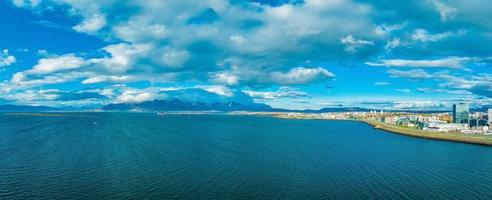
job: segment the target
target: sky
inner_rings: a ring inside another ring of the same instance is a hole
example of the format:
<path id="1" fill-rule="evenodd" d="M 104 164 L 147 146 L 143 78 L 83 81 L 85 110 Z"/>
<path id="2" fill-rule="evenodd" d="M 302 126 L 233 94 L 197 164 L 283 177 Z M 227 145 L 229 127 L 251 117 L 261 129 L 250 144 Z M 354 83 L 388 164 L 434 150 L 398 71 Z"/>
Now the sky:
<path id="1" fill-rule="evenodd" d="M 131 103 L 174 98 L 195 101 L 228 101 L 265 103 L 276 108 L 301 109 L 317 109 L 325 107 L 359 107 L 385 109 L 450 110 L 453 103 L 468 102 L 473 108 L 492 104 L 492 4 L 487 0 L 424 0 L 404 1 L 382 0 L 203 0 L 129 0 L 125 1 L 109 0 L 0 0 L 0 104 L 39 105 L 62 107 L 98 107 L 112 103 Z"/>

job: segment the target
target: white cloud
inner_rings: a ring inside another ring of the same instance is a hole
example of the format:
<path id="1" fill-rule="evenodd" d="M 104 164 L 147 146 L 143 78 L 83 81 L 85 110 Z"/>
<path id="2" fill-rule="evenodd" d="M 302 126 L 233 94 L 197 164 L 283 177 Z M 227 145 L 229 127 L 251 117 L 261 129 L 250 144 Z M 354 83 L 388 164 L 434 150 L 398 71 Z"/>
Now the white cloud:
<path id="1" fill-rule="evenodd" d="M 483 81 L 476 80 L 476 78 L 467 78 L 454 76 L 444 72 L 442 73 L 437 73 L 435 76 L 436 79 L 443 80 L 444 82 L 439 84 L 439 86 L 444 88 L 459 89 L 467 89 L 467 90 L 481 83 Z"/>
<path id="2" fill-rule="evenodd" d="M 259 91 L 247 90 L 243 90 L 243 92 L 255 99 L 270 100 L 276 100 L 280 98 L 297 98 L 306 97 L 310 96 L 307 93 L 295 88 L 288 87 L 284 86 L 275 91 Z"/>
<path id="3" fill-rule="evenodd" d="M 457 37 L 466 34 L 466 31 L 462 30 L 455 32 L 448 31 L 448 32 L 434 34 L 430 34 L 427 30 L 423 29 L 416 29 L 412 34 L 411 36 L 412 40 L 416 41 L 425 42 L 435 42 L 439 41 L 452 37 Z"/>
<path id="4" fill-rule="evenodd" d="M 387 82 L 386 82 L 375 82 L 374 85 L 377 86 L 387 86 L 391 84 Z"/>
<path id="5" fill-rule="evenodd" d="M 42 101 L 55 100 L 60 97 L 59 96 L 59 90 L 55 89 L 49 89 L 45 90 L 25 90 L 21 92 L 19 92 L 8 94 L 2 94 L 5 99 L 14 101 L 19 102 L 25 102 Z"/>
<path id="6" fill-rule="evenodd" d="M 456 69 L 459 68 L 463 68 L 465 63 L 475 60 L 475 59 L 467 57 L 449 57 L 445 58 L 432 60 L 419 60 L 397 59 L 384 59 L 378 62 L 367 62 L 364 64 L 371 66 L 377 66 L 398 67 L 408 67 L 431 68 L 452 68 Z"/>
<path id="7" fill-rule="evenodd" d="M 34 86 L 80 80 L 83 84 L 102 83 L 123 83 L 141 81 L 153 83 L 190 82 L 206 85 L 208 80 L 216 84 L 239 88 L 287 85 L 308 84 L 330 80 L 335 75 L 321 67 L 297 67 L 301 63 L 329 63 L 350 57 L 351 61 L 360 62 L 360 59 L 393 57 L 411 59 L 386 59 L 365 63 L 374 66 L 431 68 L 431 67 L 461 69 L 477 59 L 469 57 L 466 44 L 458 50 L 447 47 L 457 44 L 453 41 L 439 42 L 463 35 L 465 31 L 456 31 L 462 23 L 467 26 L 471 23 L 486 30 L 491 27 L 488 18 L 488 4 L 472 2 L 470 7 L 459 6 L 469 2 L 457 1 L 431 0 L 409 4 L 397 2 L 402 5 L 416 5 L 415 12 L 434 12 L 434 7 L 438 10 L 442 21 L 450 22 L 444 27 L 436 26 L 437 12 L 434 21 L 419 22 L 420 18 L 405 19 L 386 11 L 392 22 L 403 22 L 395 25 L 373 24 L 380 21 L 373 17 L 382 12 L 377 2 L 365 2 L 346 0 L 306 0 L 302 3 L 271 6 L 261 3 L 241 2 L 241 6 L 232 1 L 209 0 L 167 1 L 140 1 L 130 0 L 126 2 L 102 0 L 97 3 L 68 0 L 47 1 L 35 0 L 13 0 L 15 5 L 37 11 L 46 5 L 47 10 L 61 5 L 68 10 L 67 17 L 82 17 L 82 22 L 72 28 L 76 31 L 92 34 L 111 45 L 99 50 L 88 50 L 86 56 L 99 52 L 99 56 L 79 57 L 84 54 L 72 54 L 74 61 L 59 65 L 54 62 L 48 65 L 41 59 L 32 69 L 17 73 L 12 78 L 10 88 L 17 86 Z M 411 71 L 405 73 L 393 71 L 392 77 L 429 78 L 447 81 L 443 75 L 439 77 L 423 70 Z M 189 24 L 190 20 L 210 9 L 217 17 L 216 21 L 208 23 Z M 462 16 L 465 12 L 470 13 L 482 5 L 484 14 Z M 230 94 L 226 88 L 208 87 L 217 94 Z M 473 82 L 462 82 L 468 89 L 480 82 L 468 76 Z M 475 30 L 464 36 L 477 37 L 477 41 L 481 40 L 480 32 L 475 35 Z M 59 62 L 63 61 L 63 56 L 44 55 Z M 452 84 L 443 84 L 442 87 L 458 87 L 456 79 Z M 433 52 L 442 59 L 434 59 L 427 52 Z M 455 16 L 461 24 L 451 24 Z M 433 29 L 412 29 L 416 27 L 429 27 Z M 403 14 L 399 10 L 395 7 L 395 14 Z M 262 93 L 266 98 L 273 93 Z M 487 45 L 475 45 L 480 49 Z M 456 54 L 463 57 L 448 57 Z M 348 56 L 346 52 L 357 54 Z"/>
<path id="8" fill-rule="evenodd" d="M 446 22 L 453 19 L 456 15 L 458 11 L 457 9 L 449 6 L 443 3 L 438 0 L 432 0 L 432 2 L 439 13 L 440 15 L 440 19 L 442 22 Z"/>
<path id="9" fill-rule="evenodd" d="M 451 104 L 448 102 L 429 100 L 415 100 L 411 101 L 395 101 L 391 107 L 396 110 L 415 110 L 419 111 L 424 110 L 445 110 L 450 109 Z"/>
<path id="10" fill-rule="evenodd" d="M 374 43 L 375 42 L 371 41 L 359 39 L 354 38 L 352 35 L 349 35 L 345 37 L 340 39 L 340 40 L 342 44 L 351 45 L 373 45 Z"/>
<path id="11" fill-rule="evenodd" d="M 23 88 L 30 87 L 34 87 L 47 84 L 62 83 L 74 80 L 82 77 L 91 75 L 93 73 L 78 71 L 73 70 L 78 69 L 88 66 L 90 63 L 83 59 L 72 54 L 67 54 L 60 56 L 40 59 L 36 65 L 32 69 L 15 73 L 12 76 L 11 81 L 3 87 L 10 87 L 8 88 L 16 87 Z"/>
<path id="12" fill-rule="evenodd" d="M 423 79 L 430 79 L 434 80 L 439 81 L 438 88 L 418 88 L 417 91 L 421 92 L 430 93 L 428 92 L 437 93 L 445 93 L 453 95 L 472 95 L 486 97 L 492 97 L 492 74 L 464 75 L 466 76 L 461 75 L 457 76 L 449 73 L 451 72 L 443 71 L 431 74 L 421 69 L 410 70 L 406 71 L 402 71 L 391 69 L 386 72 L 394 78 Z"/>
<path id="13" fill-rule="evenodd" d="M 174 50 L 168 49 L 163 55 L 162 59 L 162 63 L 166 66 L 173 68 L 177 68 L 184 67 L 185 62 L 189 59 L 190 55 L 190 54 L 188 51 L 184 50 L 178 51 L 180 50 Z"/>
<path id="14" fill-rule="evenodd" d="M 138 80 L 139 79 L 135 76 L 127 75 L 96 75 L 82 81 L 81 83 L 84 84 L 92 84 L 104 82 L 119 82 L 117 83 L 129 82 Z"/>
<path id="15" fill-rule="evenodd" d="M 196 88 L 202 89 L 210 93 L 213 93 L 222 96 L 230 97 L 234 96 L 234 94 L 230 88 L 223 86 L 218 85 L 204 86 L 198 85 L 200 86 L 196 86 Z"/>
<path id="16" fill-rule="evenodd" d="M 10 81 L 2 87 L 13 89 L 20 89 L 40 86 L 49 84 L 64 83 L 70 81 L 72 81 L 85 76 L 88 76 L 88 74 L 76 72 L 56 73 L 57 74 L 44 75 L 38 78 L 32 78 L 25 72 L 16 72 L 12 77 Z"/>
<path id="17" fill-rule="evenodd" d="M 472 95 L 473 93 L 469 91 L 465 90 L 455 89 L 451 89 L 433 88 L 417 88 L 416 90 L 423 93 L 434 93 L 432 94 L 440 93 L 444 93 L 456 95 Z"/>
<path id="18" fill-rule="evenodd" d="M 87 33 L 90 34 L 94 34 L 105 26 L 107 22 L 105 17 L 102 15 L 98 14 L 94 14 L 89 17 L 85 18 L 81 23 L 73 27 L 73 29 L 79 32 Z"/>
<path id="19" fill-rule="evenodd" d="M 31 69 L 15 73 L 10 80 L 10 87 L 18 86 L 19 87 L 34 87 L 47 84 L 62 83 L 80 79 L 82 84 L 89 84 L 105 82 L 111 82 L 116 83 L 140 81 L 163 82 L 169 82 L 175 80 L 176 74 L 172 72 L 166 73 L 152 73 L 158 69 L 153 68 L 148 65 L 137 65 L 136 62 L 149 52 L 151 46 L 143 44 L 133 45 L 123 43 L 105 46 L 102 50 L 111 56 L 98 57 L 96 58 L 84 58 L 69 54 L 59 56 L 54 54 L 47 58 L 41 58 L 35 66 Z M 128 73 L 129 70 L 137 71 L 137 73 Z"/>
<path id="20" fill-rule="evenodd" d="M 153 41 L 165 39 L 171 33 L 170 30 L 167 30 L 166 26 L 162 24 L 149 22 L 148 17 L 134 17 L 127 22 L 119 24 L 113 26 L 113 34 L 117 37 L 122 39 L 128 42 L 137 43 Z"/>
<path id="21" fill-rule="evenodd" d="M 407 25 L 407 23 L 402 23 L 404 24 L 396 24 L 390 25 L 384 24 L 376 26 L 375 30 L 374 28 L 374 33 L 377 35 L 384 37 L 388 36 L 388 35 L 392 34 L 392 32 L 396 31 L 401 29 Z"/>
<path id="22" fill-rule="evenodd" d="M 43 58 L 38 61 L 38 64 L 35 65 L 32 70 L 28 70 L 27 73 L 30 74 L 48 74 L 65 70 L 71 70 L 79 68 L 87 65 L 88 64 L 83 58 L 75 56 L 76 55 L 70 54 L 66 54 L 68 55 L 64 55 L 57 57 L 47 58 Z"/>
<path id="23" fill-rule="evenodd" d="M 38 6 L 41 2 L 43 0 L 14 0 L 12 1 L 15 6 L 20 7 L 34 7 Z"/>
<path id="24" fill-rule="evenodd" d="M 106 98 L 111 98 L 115 96 L 115 93 L 113 89 L 109 88 L 104 88 L 106 89 L 98 89 L 97 92 L 102 95 L 108 97 Z"/>
<path id="25" fill-rule="evenodd" d="M 354 38 L 352 35 L 348 35 L 348 36 L 341 38 L 340 41 L 341 43 L 346 45 L 345 51 L 350 53 L 354 53 L 357 52 L 357 48 L 367 45 L 374 45 L 374 41 L 365 40 L 359 39 Z"/>
<path id="26" fill-rule="evenodd" d="M 434 76 L 421 69 L 417 69 L 405 71 L 395 70 L 396 69 L 391 69 L 386 72 L 393 78 L 399 78 L 418 79 L 429 79 L 434 77 Z"/>
<path id="27" fill-rule="evenodd" d="M 304 84 L 312 82 L 319 80 L 335 78 L 334 74 L 323 68 L 319 67 L 313 68 L 298 67 L 292 69 L 285 73 L 277 71 L 270 74 L 271 79 L 275 83 L 283 85 L 289 85 Z"/>
<path id="28" fill-rule="evenodd" d="M 3 49 L 5 50 L 0 51 L 0 68 L 3 67 L 5 67 L 14 64 L 16 62 L 16 58 L 13 56 L 9 54 L 9 50 L 7 49 Z"/>
<path id="29" fill-rule="evenodd" d="M 287 71 L 281 71 L 277 70 L 268 72 L 269 71 L 257 70 L 253 69 L 251 70 L 244 68 L 235 68 L 231 71 L 223 71 L 209 74 L 212 81 L 218 84 L 223 84 L 231 86 L 246 85 L 264 85 L 268 84 L 281 85 L 303 85 L 318 82 L 322 82 L 327 81 L 335 77 L 335 75 L 329 71 L 321 67 L 297 67 L 291 69 Z"/>
<path id="30" fill-rule="evenodd" d="M 217 73 L 212 75 L 213 77 L 212 76 L 213 81 L 219 83 L 229 85 L 237 85 L 239 82 L 239 77 L 229 73 L 225 72 L 220 72 L 222 73 Z"/>
<path id="31" fill-rule="evenodd" d="M 50 54 L 47 50 L 43 49 L 39 49 L 37 52 L 38 55 L 42 56 L 46 56 Z"/>
<path id="32" fill-rule="evenodd" d="M 396 89 L 397 92 L 406 93 L 411 93 L 411 90 L 409 89 Z"/>
<path id="33" fill-rule="evenodd" d="M 390 50 L 398 47 L 401 45 L 401 42 L 399 38 L 395 38 L 391 40 L 386 42 L 385 48 L 386 50 Z"/>
<path id="34" fill-rule="evenodd" d="M 93 63 L 102 66 L 107 70 L 112 73 L 123 73 L 131 68 L 136 67 L 135 65 L 138 59 L 146 55 L 150 50 L 152 46 L 145 44 L 137 44 L 133 45 L 125 43 L 118 43 L 120 44 L 109 45 L 103 48 L 104 51 L 109 53 L 112 57 L 99 58 L 89 59 Z"/>
<path id="35" fill-rule="evenodd" d="M 89 3 L 81 1 L 60 0 L 40 3 L 41 7 L 32 10 L 45 9 L 62 5 L 67 7 L 69 16 L 82 17 L 82 22 L 72 28 L 76 31 L 92 34 L 108 42 L 122 41 L 118 44 L 111 44 L 98 51 L 104 56 L 84 58 L 88 67 L 74 68 L 66 71 L 79 72 L 79 79 L 85 84 L 105 82 L 160 81 L 168 82 L 171 80 L 158 77 L 172 77 L 177 81 L 213 81 L 218 84 L 239 86 L 239 84 L 257 85 L 264 84 L 309 84 L 309 80 L 318 81 L 331 76 L 328 71 L 317 70 L 312 71 L 295 69 L 301 59 L 317 61 L 344 54 L 340 47 L 340 39 L 350 33 L 363 38 L 373 38 L 373 33 L 365 31 L 374 27 L 367 17 L 371 11 L 371 6 L 351 1 L 327 1 L 309 0 L 302 4 L 292 5 L 270 6 L 263 4 L 252 3 L 245 7 L 231 2 L 214 0 L 202 1 L 198 0 L 182 1 L 150 1 L 146 2 L 132 1 L 125 3 L 104 0 L 97 3 Z M 211 23 L 189 24 L 190 20 L 211 8 L 217 16 L 217 22 Z M 373 41 L 349 38 L 347 44 L 353 46 L 367 45 Z M 286 59 L 286 55 L 297 55 L 295 60 Z M 384 30 L 394 30 L 393 26 L 384 26 Z M 289 78 L 289 70 L 294 70 L 290 74 L 294 80 L 283 80 Z M 334 18 L 330 13 L 342 13 Z M 225 63 L 230 59 L 234 59 L 236 63 Z M 128 10 L 138 10 L 138 12 L 119 12 Z M 27 80 L 43 77 L 26 77 Z M 343 12 L 349 8 L 352 12 Z M 106 9 L 116 7 L 122 9 Z"/>
<path id="36" fill-rule="evenodd" d="M 246 40 L 245 38 L 239 35 L 234 35 L 230 36 L 229 40 L 234 43 L 237 44 L 241 44 L 245 42 Z"/>
<path id="37" fill-rule="evenodd" d="M 128 89 L 130 90 L 125 91 L 116 98 L 116 101 L 120 103 L 139 103 L 147 101 L 151 101 L 164 97 L 155 91 L 143 90 L 132 90 Z"/>

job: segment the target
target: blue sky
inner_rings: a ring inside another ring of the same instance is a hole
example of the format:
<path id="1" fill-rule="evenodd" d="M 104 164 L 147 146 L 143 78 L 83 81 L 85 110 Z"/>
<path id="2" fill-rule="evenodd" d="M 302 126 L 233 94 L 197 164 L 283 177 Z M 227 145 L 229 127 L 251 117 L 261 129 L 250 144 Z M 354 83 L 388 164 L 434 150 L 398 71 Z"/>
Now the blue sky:
<path id="1" fill-rule="evenodd" d="M 168 1 L 163 0 L 129 1 L 102 0 L 98 1 L 76 0 L 14 0 L 0 2 L 0 17 L 3 21 L 0 36 L 0 103 L 36 105 L 96 107 L 110 103 L 135 103 L 159 99 L 174 98 L 203 101 L 229 101 L 266 103 L 274 107 L 299 109 L 344 106 L 392 109 L 449 109 L 452 102 L 465 101 L 476 107 L 492 104 L 492 13 L 492 4 L 486 0 L 432 0 L 410 1 L 368 0 L 287 0 L 268 1 L 206 0 Z"/>

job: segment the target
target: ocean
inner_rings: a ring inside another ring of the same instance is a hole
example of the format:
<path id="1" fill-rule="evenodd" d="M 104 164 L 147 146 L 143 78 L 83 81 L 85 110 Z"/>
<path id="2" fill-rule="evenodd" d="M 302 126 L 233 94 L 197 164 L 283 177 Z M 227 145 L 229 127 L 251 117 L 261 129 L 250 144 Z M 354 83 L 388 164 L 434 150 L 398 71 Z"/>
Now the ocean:
<path id="1" fill-rule="evenodd" d="M 68 113 L 50 116 L 13 115 L 0 113 L 0 199 L 463 199 L 492 198 L 492 147 L 431 140 L 403 136 L 376 129 L 366 124 L 353 121 L 298 120 L 281 119 L 266 117 L 219 115 L 159 115 L 148 113 Z"/>

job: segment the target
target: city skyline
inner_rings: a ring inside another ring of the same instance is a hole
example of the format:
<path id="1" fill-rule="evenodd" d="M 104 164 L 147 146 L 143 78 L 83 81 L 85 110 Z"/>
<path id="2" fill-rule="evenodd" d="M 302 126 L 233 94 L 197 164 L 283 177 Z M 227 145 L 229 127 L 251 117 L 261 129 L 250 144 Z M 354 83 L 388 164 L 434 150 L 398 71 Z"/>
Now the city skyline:
<path id="1" fill-rule="evenodd" d="M 486 1 L 456 1 L 434 0 L 399 2 L 380 0 L 288 0 L 222 1 L 218 0 L 177 2 L 171 1 L 133 1 L 123 2 L 106 0 L 96 4 L 61 0 L 13 0 L 0 2 L 0 17 L 4 19 L 0 40 L 0 104 L 39 105 L 62 107 L 98 107 L 112 103 L 133 103 L 172 98 L 210 102 L 215 101 L 228 101 L 265 103 L 275 108 L 298 109 L 317 109 L 325 107 L 356 107 L 403 110 L 451 110 L 454 103 L 465 102 L 474 108 L 492 105 L 492 80 L 491 63 L 492 41 L 491 4 Z"/>

